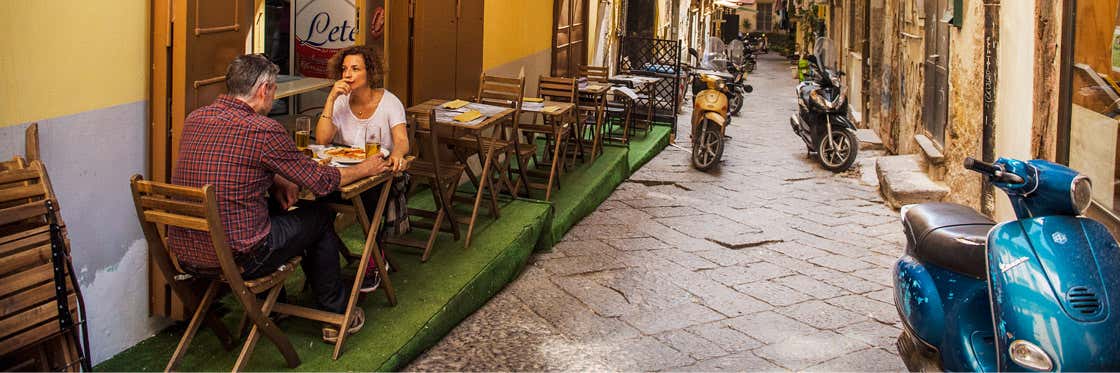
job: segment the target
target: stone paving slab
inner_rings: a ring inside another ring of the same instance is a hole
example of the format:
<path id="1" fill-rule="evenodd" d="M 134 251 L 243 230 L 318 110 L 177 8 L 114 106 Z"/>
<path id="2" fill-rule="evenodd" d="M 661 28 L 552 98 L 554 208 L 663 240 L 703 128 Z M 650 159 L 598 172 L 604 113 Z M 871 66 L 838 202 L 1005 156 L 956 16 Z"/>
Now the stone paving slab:
<path id="1" fill-rule="evenodd" d="M 689 167 L 688 111 L 682 114 L 676 147 L 671 146 L 631 175 L 590 215 L 581 220 L 551 250 L 535 254 L 522 276 L 406 369 L 419 370 L 490 371 L 494 370 L 739 371 L 824 370 L 833 371 L 904 371 L 893 345 L 900 331 L 893 304 L 890 269 L 905 244 L 896 212 L 886 206 L 876 187 L 861 182 L 858 173 L 837 175 L 822 169 L 805 152 L 804 144 L 788 129 L 788 116 L 797 108 L 785 62 L 764 55 L 751 79 L 755 89 L 740 117 L 733 118 L 722 166 L 707 174 Z M 861 152 L 861 158 L 881 156 L 875 152 Z"/>

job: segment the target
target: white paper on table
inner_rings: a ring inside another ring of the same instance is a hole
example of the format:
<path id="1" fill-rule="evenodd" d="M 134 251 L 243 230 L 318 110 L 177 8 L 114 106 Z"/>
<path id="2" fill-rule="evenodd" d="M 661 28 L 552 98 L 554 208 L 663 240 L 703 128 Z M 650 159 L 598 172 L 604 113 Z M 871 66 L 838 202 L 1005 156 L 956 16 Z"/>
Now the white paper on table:
<path id="1" fill-rule="evenodd" d="M 637 100 L 637 92 L 636 92 L 627 86 L 617 86 L 613 87 L 610 87 L 610 91 L 612 91 L 624 94 L 632 100 Z"/>
<path id="2" fill-rule="evenodd" d="M 540 102 L 536 103 L 532 102 L 524 102 L 522 105 L 522 111 L 538 112 L 542 111 L 544 107 L 544 102 Z"/>

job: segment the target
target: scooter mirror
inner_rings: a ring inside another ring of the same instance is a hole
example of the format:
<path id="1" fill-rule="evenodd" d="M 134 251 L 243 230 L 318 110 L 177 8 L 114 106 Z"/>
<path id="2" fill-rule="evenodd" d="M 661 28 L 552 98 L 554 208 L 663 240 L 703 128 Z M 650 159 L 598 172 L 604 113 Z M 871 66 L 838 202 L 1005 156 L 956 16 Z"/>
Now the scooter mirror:
<path id="1" fill-rule="evenodd" d="M 698 59 L 699 59 L 699 54 L 697 50 L 693 48 L 689 48 L 689 54 L 694 57 Z"/>
<path id="2" fill-rule="evenodd" d="M 808 55 L 807 57 L 806 55 L 806 60 L 811 63 L 817 63 L 817 58 L 813 55 Z"/>
<path id="3" fill-rule="evenodd" d="M 749 93 L 753 92 L 753 87 L 750 85 L 745 85 L 744 88 L 745 92 Z"/>
<path id="4" fill-rule="evenodd" d="M 846 75 L 846 73 L 842 71 L 839 71 L 838 74 L 838 76 L 842 77 Z"/>

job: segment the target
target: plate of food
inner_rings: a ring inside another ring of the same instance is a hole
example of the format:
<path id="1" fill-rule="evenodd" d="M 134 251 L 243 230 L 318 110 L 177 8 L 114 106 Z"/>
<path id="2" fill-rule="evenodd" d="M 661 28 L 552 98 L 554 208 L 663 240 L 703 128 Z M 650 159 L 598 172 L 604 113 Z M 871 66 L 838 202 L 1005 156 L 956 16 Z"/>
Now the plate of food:
<path id="1" fill-rule="evenodd" d="M 360 163 L 365 160 L 366 156 L 365 150 L 361 148 L 341 147 L 332 147 L 324 149 L 320 155 L 321 158 L 329 158 L 332 160 L 341 164 L 355 164 Z"/>

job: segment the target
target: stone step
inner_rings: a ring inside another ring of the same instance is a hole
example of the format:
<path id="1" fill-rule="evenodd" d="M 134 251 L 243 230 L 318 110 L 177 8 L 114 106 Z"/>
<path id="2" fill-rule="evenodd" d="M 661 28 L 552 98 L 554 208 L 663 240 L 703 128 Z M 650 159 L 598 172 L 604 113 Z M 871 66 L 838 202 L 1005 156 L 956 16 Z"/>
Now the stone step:
<path id="1" fill-rule="evenodd" d="M 876 134 L 874 130 L 868 129 L 859 129 L 855 132 L 860 143 L 860 150 L 880 150 L 884 149 L 881 138 Z"/>
<path id="2" fill-rule="evenodd" d="M 890 156 L 878 158 L 876 168 L 880 185 L 880 189 L 885 201 L 892 207 L 897 209 L 904 205 L 910 204 L 941 201 L 950 192 L 949 188 L 940 183 L 931 180 L 924 170 L 923 163 L 919 155 L 902 155 L 900 156 Z"/>

